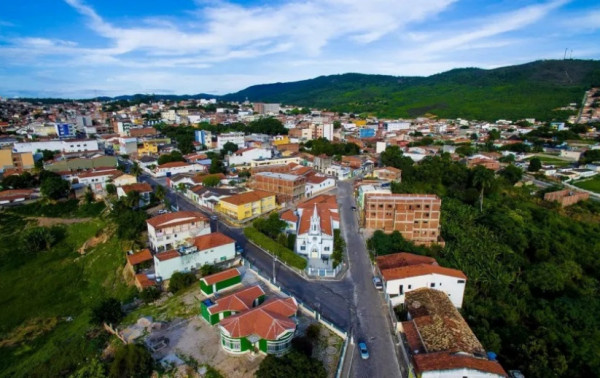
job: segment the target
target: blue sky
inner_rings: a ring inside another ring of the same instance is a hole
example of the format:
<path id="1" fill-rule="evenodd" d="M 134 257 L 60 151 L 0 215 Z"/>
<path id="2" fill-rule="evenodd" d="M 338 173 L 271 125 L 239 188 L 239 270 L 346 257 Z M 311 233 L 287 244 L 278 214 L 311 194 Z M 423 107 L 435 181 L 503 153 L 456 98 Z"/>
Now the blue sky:
<path id="1" fill-rule="evenodd" d="M 542 59 L 561 59 L 566 47 L 575 59 L 600 59 L 600 2 L 589 0 L 309 0 L 268 1 L 264 0 L 183 0 L 169 1 L 145 0 L 26 0 L 0 2 L 0 96 L 55 96 L 76 98 L 139 93 L 161 93 L 184 94 L 204 93 L 225 94 L 256 84 L 306 79 L 322 75 L 351 72 L 399 75 L 428 75 L 459 67 L 491 68 Z"/>

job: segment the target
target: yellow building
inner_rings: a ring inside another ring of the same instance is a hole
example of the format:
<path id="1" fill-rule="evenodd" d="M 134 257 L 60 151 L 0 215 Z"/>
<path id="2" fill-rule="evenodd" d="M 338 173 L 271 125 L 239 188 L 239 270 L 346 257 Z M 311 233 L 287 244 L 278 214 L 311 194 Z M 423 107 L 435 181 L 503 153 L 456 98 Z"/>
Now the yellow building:
<path id="1" fill-rule="evenodd" d="M 33 156 L 31 152 L 15 153 L 8 149 L 2 149 L 0 152 L 0 172 L 8 169 L 29 170 L 34 168 L 34 161 Z"/>
<path id="2" fill-rule="evenodd" d="M 355 120 L 351 122 L 354 123 L 357 127 L 361 127 L 366 125 L 367 123 L 367 121 L 365 120 Z"/>
<path id="3" fill-rule="evenodd" d="M 142 147 L 138 147 L 137 152 L 138 156 L 157 155 L 158 153 L 158 147 L 161 145 L 168 144 L 171 142 L 170 138 L 163 138 L 159 139 L 153 139 L 144 141 Z"/>
<path id="4" fill-rule="evenodd" d="M 277 135 L 273 137 L 273 140 L 272 144 L 276 146 L 279 145 L 285 144 L 289 144 L 290 142 L 289 137 L 286 135 Z"/>
<path id="5" fill-rule="evenodd" d="M 215 208 L 216 211 L 238 221 L 243 221 L 275 210 L 277 207 L 275 194 L 259 190 L 255 190 L 220 199 L 219 202 Z"/>

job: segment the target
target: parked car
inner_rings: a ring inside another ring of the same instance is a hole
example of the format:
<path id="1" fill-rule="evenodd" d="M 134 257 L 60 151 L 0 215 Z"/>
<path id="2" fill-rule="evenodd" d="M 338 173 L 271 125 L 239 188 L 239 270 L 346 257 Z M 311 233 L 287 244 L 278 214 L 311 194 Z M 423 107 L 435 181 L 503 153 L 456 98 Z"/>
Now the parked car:
<path id="1" fill-rule="evenodd" d="M 210 216 L 210 219 L 213 220 L 218 220 L 218 216 L 214 214 Z"/>
<path id="2" fill-rule="evenodd" d="M 363 341 L 359 341 L 358 345 L 359 347 L 360 354 L 362 359 L 366 359 L 365 360 L 369 358 L 369 354 L 366 343 Z"/>
<path id="3" fill-rule="evenodd" d="M 373 279 L 373 281 L 375 288 L 379 290 L 383 290 L 383 283 L 381 278 L 377 276 L 376 275 Z"/>
<path id="4" fill-rule="evenodd" d="M 160 210 L 156 213 L 159 215 L 166 214 L 170 212 L 167 210 Z"/>
<path id="5" fill-rule="evenodd" d="M 355 211 L 357 210 L 356 206 L 352 206 L 351 208 L 354 212 Z"/>

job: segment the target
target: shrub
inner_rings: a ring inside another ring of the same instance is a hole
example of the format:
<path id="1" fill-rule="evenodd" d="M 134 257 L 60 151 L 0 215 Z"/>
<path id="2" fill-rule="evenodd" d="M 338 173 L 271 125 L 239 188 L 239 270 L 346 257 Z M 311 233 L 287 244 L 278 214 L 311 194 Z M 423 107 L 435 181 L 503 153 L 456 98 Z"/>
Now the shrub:
<path id="1" fill-rule="evenodd" d="M 148 377 L 151 375 L 153 368 L 153 360 L 151 355 L 146 348 L 141 345 L 135 344 L 126 344 L 117 349 L 114 359 L 110 366 L 109 377 L 114 378 L 143 378 Z"/>
<path id="2" fill-rule="evenodd" d="M 171 277 L 169 283 L 169 290 L 172 294 L 180 291 L 190 286 L 196 281 L 196 277 L 194 273 L 189 273 L 175 272 Z"/>
<path id="3" fill-rule="evenodd" d="M 155 287 L 149 287 L 145 289 L 140 293 L 140 299 L 146 303 L 150 303 L 156 300 L 160 297 L 161 293 L 159 289 Z"/>
<path id="4" fill-rule="evenodd" d="M 104 322 L 115 325 L 119 323 L 123 318 L 124 314 L 121 308 L 121 303 L 117 299 L 113 298 L 107 298 L 102 301 L 95 306 L 92 310 L 92 321 L 98 324 L 102 324 Z"/>
<path id="5" fill-rule="evenodd" d="M 307 265 L 307 261 L 302 257 L 289 249 L 284 247 L 260 232 L 255 227 L 246 227 L 244 230 L 244 235 L 249 239 L 272 254 L 278 257 L 282 261 L 290 265 L 299 269 L 305 269 Z"/>

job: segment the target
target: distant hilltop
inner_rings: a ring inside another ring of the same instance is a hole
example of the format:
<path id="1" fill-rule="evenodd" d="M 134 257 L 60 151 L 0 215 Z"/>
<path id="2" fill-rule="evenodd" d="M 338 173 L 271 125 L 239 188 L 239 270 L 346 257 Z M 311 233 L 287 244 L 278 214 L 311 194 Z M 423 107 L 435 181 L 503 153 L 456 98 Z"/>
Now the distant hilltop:
<path id="1" fill-rule="evenodd" d="M 382 117 L 395 117 L 411 118 L 426 115 L 432 115 L 444 118 L 459 118 L 485 120 L 535 118 L 542 120 L 565 119 L 565 110 L 559 110 L 573 103 L 580 105 L 585 91 L 591 87 L 600 85 L 600 61 L 590 60 L 544 60 L 524 64 L 493 69 L 461 68 L 426 77 L 391 76 L 350 73 L 318 77 L 313 79 L 291 82 L 255 85 L 234 93 L 221 96 L 207 94 L 185 95 L 140 95 L 97 98 L 101 101 L 138 99 L 144 97 L 176 101 L 186 99 L 215 98 L 222 101 L 257 101 L 272 102 L 354 113 L 366 113 Z"/>

